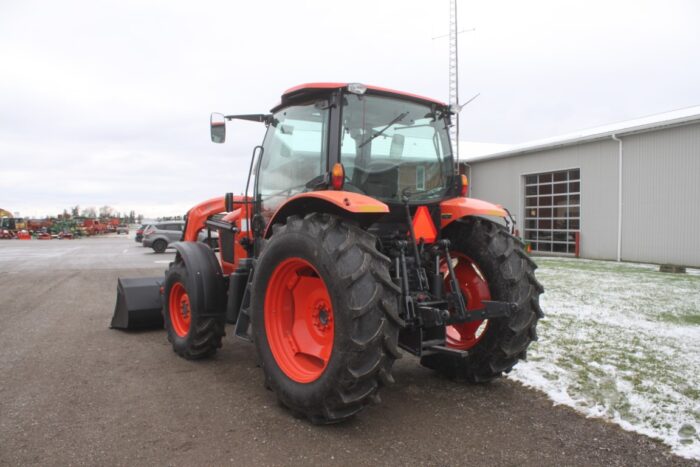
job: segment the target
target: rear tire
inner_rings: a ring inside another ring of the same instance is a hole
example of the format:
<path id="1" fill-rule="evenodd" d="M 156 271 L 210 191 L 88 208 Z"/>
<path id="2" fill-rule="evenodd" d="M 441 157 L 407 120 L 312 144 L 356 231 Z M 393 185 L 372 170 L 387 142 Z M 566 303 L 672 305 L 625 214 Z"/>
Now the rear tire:
<path id="1" fill-rule="evenodd" d="M 224 315 L 218 316 L 202 316 L 204 312 L 195 300 L 191 300 L 192 292 L 195 285 L 183 261 L 179 260 L 171 264 L 166 276 L 164 288 L 164 294 L 163 317 L 168 339 L 176 353 L 186 359 L 193 360 L 205 358 L 213 355 L 222 344 L 222 339 L 225 334 L 224 327 Z"/>
<path id="2" fill-rule="evenodd" d="M 526 359 L 526 351 L 531 342 L 537 340 L 536 328 L 538 320 L 544 316 L 538 302 L 543 288 L 534 276 L 535 264 L 524 251 L 522 242 L 508 233 L 504 227 L 485 219 L 474 217 L 458 222 L 447 228 L 444 236 L 450 239 L 452 250 L 473 260 L 484 277 L 490 292 L 490 299 L 517 303 L 518 309 L 511 317 L 490 320 L 483 334 L 469 350 L 469 356 L 465 358 L 444 354 L 434 354 L 421 358 L 422 365 L 435 370 L 452 379 L 477 383 L 488 382 L 510 371 L 520 359 Z"/>
<path id="3" fill-rule="evenodd" d="M 379 388 L 393 381 L 391 371 L 394 360 L 400 357 L 397 345 L 400 320 L 398 316 L 398 289 L 391 280 L 389 273 L 389 259 L 377 251 L 374 236 L 333 216 L 314 213 L 302 219 L 295 216 L 289 218 L 286 225 L 275 225 L 272 237 L 267 243 L 256 266 L 252 288 L 252 332 L 265 378 L 265 386 L 275 392 L 280 402 L 296 415 L 304 416 L 315 423 L 333 423 L 352 417 L 378 398 Z M 323 324 L 332 323 L 330 329 L 323 329 L 317 340 L 324 347 L 312 359 L 299 342 L 308 342 L 303 327 L 308 326 L 312 335 L 319 323 L 315 316 L 326 313 Z M 327 312 L 301 314 L 309 307 L 328 299 Z M 305 280 L 303 292 L 294 288 Z M 289 347 L 281 336 L 294 343 Z M 309 366 L 304 360 L 316 363 L 316 367 Z M 274 284 L 287 284 L 287 290 Z M 299 316 L 312 316 L 312 322 Z M 304 333 L 297 335 L 297 325 Z"/>
<path id="4" fill-rule="evenodd" d="M 167 247 L 167 243 L 166 241 L 161 239 L 158 239 L 153 242 L 152 247 L 155 253 L 160 253 L 158 254 L 165 252 L 165 251 Z"/>

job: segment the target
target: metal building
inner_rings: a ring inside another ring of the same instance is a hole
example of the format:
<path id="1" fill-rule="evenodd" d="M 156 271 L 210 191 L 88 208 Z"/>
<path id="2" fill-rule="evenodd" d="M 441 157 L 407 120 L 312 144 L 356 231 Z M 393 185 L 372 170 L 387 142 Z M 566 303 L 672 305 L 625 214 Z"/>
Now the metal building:
<path id="1" fill-rule="evenodd" d="M 586 258 L 672 264 L 700 267 L 700 105 L 645 118 L 609 125 L 562 136 L 511 147 L 504 151 L 466 158 L 471 184 L 471 196 L 499 203 L 510 210 L 516 219 L 521 235 L 536 253 L 574 255 L 578 252 Z"/>

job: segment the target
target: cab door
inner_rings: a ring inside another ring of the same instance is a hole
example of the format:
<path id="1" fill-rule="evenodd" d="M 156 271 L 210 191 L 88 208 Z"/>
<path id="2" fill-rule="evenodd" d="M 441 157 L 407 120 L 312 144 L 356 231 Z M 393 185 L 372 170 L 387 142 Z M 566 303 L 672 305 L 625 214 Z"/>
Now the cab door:
<path id="1" fill-rule="evenodd" d="M 267 222 L 278 207 L 290 197 L 309 189 L 306 185 L 313 179 L 328 172 L 328 126 L 329 114 L 328 101 L 324 99 L 317 99 L 306 103 L 286 107 L 274 114 L 264 140 L 262 156 L 258 164 L 256 182 L 256 198 L 260 200 L 260 211 Z"/>

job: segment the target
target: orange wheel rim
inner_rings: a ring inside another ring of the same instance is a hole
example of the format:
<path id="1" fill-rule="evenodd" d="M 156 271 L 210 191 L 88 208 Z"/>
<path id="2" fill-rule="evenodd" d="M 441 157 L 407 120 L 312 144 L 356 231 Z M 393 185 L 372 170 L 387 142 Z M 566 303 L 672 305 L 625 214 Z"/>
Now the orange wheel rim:
<path id="1" fill-rule="evenodd" d="M 287 258 L 274 269 L 267 287 L 264 306 L 264 318 L 266 335 L 271 352 L 280 369 L 292 380 L 299 383 L 309 383 L 315 381 L 324 373 L 331 356 L 334 340 L 334 313 L 329 293 L 325 283 L 316 270 L 308 261 L 300 258 Z"/>
<path id="2" fill-rule="evenodd" d="M 170 289 L 169 302 L 169 315 L 173 330 L 180 337 L 185 337 L 189 332 L 191 320 L 191 310 L 189 297 L 184 287 L 180 282 L 176 282 Z"/>
<path id="3" fill-rule="evenodd" d="M 483 300 L 490 300 L 491 296 L 487 282 L 482 273 L 474 261 L 467 256 L 451 250 L 450 255 L 452 259 L 454 272 L 462 293 L 467 301 L 467 310 L 476 310 L 484 307 Z M 446 340 L 447 346 L 461 350 L 467 350 L 474 347 L 484 336 L 488 325 L 488 320 L 475 321 L 447 326 L 446 331 Z M 441 269 L 445 277 L 445 289 L 452 291 L 451 281 L 446 264 L 442 264 Z"/>

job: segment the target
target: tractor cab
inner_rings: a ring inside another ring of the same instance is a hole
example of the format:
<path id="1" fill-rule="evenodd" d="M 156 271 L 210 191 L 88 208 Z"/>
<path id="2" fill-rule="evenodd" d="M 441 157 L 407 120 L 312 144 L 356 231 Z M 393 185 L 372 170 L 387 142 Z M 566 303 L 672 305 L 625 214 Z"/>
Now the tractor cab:
<path id="1" fill-rule="evenodd" d="M 369 197 L 387 205 L 390 211 L 403 219 L 403 206 L 408 202 L 413 213 L 417 205 L 430 205 L 435 222 L 439 222 L 439 210 L 431 208 L 441 200 L 459 195 L 465 181 L 454 170 L 455 163 L 449 140 L 452 111 L 445 103 L 411 94 L 358 84 L 326 83 L 313 83 L 288 89 L 271 114 L 223 116 L 217 113 L 212 119 L 212 142 L 225 141 L 225 120 L 240 119 L 264 121 L 268 128 L 256 162 L 252 169 L 255 182 L 252 190 L 266 224 L 270 222 L 277 209 L 295 195 L 322 190 L 349 192 Z"/>
<path id="2" fill-rule="evenodd" d="M 269 118 L 268 130 L 263 143 L 263 152 L 256 171 L 257 193 L 266 209 L 274 209 L 294 194 L 321 189 L 343 190 L 368 196 L 389 204 L 403 204 L 403 198 L 409 198 L 410 202 L 423 204 L 444 198 L 454 182 L 454 162 L 449 142 L 450 111 L 446 105 L 419 97 L 356 85 L 345 88 L 316 88 L 312 86 L 287 92 L 282 104 L 275 108 Z M 341 163 L 343 179 L 333 180 L 332 169 Z"/>

